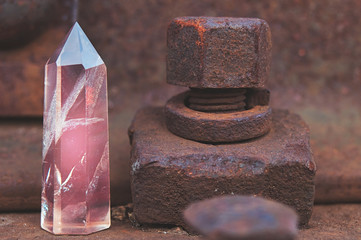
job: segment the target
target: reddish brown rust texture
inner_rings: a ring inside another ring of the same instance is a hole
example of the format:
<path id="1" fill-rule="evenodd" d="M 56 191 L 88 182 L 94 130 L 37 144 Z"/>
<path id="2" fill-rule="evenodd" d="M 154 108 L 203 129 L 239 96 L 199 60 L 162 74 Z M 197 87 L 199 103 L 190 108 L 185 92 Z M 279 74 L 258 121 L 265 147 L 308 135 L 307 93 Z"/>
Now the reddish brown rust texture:
<path id="1" fill-rule="evenodd" d="M 51 0 L 47 1 L 35 0 L 25 1 L 18 0 L 14 1 L 1 1 L 0 6 L 0 93 L 1 98 L 0 105 L 0 116 L 42 116 L 43 100 L 44 65 L 51 53 L 64 36 L 68 30 L 70 22 L 70 7 L 72 5 L 70 0 L 61 1 Z"/>
<path id="2" fill-rule="evenodd" d="M 10 116 L 27 115 L 42 115 L 43 93 L 43 68 L 34 64 L 28 62 L 29 59 L 24 59 L 13 62 L 0 62 L 0 94 L 1 98 L 0 105 L 1 112 L 0 115 Z M 35 77 L 30 81 L 27 79 Z"/>
<path id="3" fill-rule="evenodd" d="M 267 89 L 247 89 L 246 98 L 246 108 L 249 109 L 250 109 L 258 105 L 262 106 L 266 106 L 269 105 L 270 97 L 270 91 Z"/>
<path id="4" fill-rule="evenodd" d="M 171 22 L 168 28 L 167 41 L 168 46 L 167 67 L 167 82 L 171 84 L 196 88 L 252 88 L 263 87 L 268 77 L 270 61 L 271 37 L 269 27 L 265 21 L 260 19 L 234 18 L 199 17 L 184 17 L 177 18 Z"/>
<path id="5" fill-rule="evenodd" d="M 309 228 L 300 229 L 297 238 L 299 240 L 321 240 L 330 239 L 334 240 L 359 239 L 361 232 L 360 228 L 361 208 L 361 204 L 336 204 L 332 205 L 315 205 Z M 157 240 L 161 240 L 165 239 L 174 240 L 204 240 L 204 238 L 196 236 L 190 236 L 179 228 L 152 227 L 150 228 L 143 226 L 139 228 L 132 226 L 129 221 L 118 221 L 113 219 L 111 228 L 106 231 L 102 231 L 86 236 L 86 240 L 115 240 L 113 239 L 122 240 L 138 239 Z M 40 217 L 40 213 L 0 213 L 1 227 L 0 237 L 4 239 L 28 239 L 47 240 L 57 238 L 51 234 L 43 230 L 39 227 Z M 75 236 L 64 236 L 64 239 L 71 240 L 78 240 L 83 237 Z M 63 239 L 63 237 L 58 238 Z"/>
<path id="6" fill-rule="evenodd" d="M 185 105 L 194 110 L 206 112 L 219 112 L 234 111 L 236 110 L 241 111 L 245 110 L 246 105 L 245 101 L 246 95 L 245 97 L 246 89 L 196 89 L 192 88 L 189 93 L 189 96 L 185 100 Z"/>
<path id="7" fill-rule="evenodd" d="M 258 105 L 247 111 L 240 111 L 212 113 L 196 111 L 186 106 L 184 102 L 190 92 L 185 92 L 170 99 L 165 106 L 165 112 L 167 128 L 175 134 L 184 138 L 204 142 L 220 143 L 221 142 L 232 142 L 250 139 L 261 136 L 268 132 L 270 130 L 271 120 L 271 108 L 268 106 L 262 106 Z"/>
<path id="8" fill-rule="evenodd" d="M 182 212 L 189 203 L 218 195 L 229 194 L 239 194 L 258 195 L 281 202 L 294 208 L 299 215 L 301 224 L 307 224 L 312 212 L 314 193 L 315 164 L 312 155 L 309 142 L 309 132 L 308 128 L 298 115 L 292 114 L 286 111 L 274 111 L 271 131 L 262 137 L 240 143 L 215 145 L 196 142 L 179 137 L 168 131 L 165 124 L 165 117 L 162 108 L 145 108 L 138 112 L 129 130 L 129 135 L 132 147 L 131 158 L 131 184 L 134 207 L 134 212 L 137 222 L 144 224 L 172 224 L 183 225 Z"/>
<path id="9" fill-rule="evenodd" d="M 12 119 L 1 123 L 0 128 L 0 211 L 15 211 L 34 210 L 40 208 L 41 180 L 41 154 L 42 132 L 41 119 L 33 120 L 28 119 L 26 123 Z"/>
<path id="10" fill-rule="evenodd" d="M 189 19 L 189 21 L 184 21 L 177 19 L 173 20 L 182 28 L 187 27 L 192 27 L 196 29 L 198 33 L 199 37 L 199 41 L 196 42 L 198 46 L 204 47 L 204 34 L 206 30 L 204 26 L 202 24 L 206 22 L 205 19 L 195 18 L 193 19 Z"/>
<path id="11" fill-rule="evenodd" d="M 296 238 L 298 217 L 295 211 L 289 207 L 274 201 L 264 199 L 260 197 L 244 196 L 229 196 L 217 197 L 208 199 L 191 204 L 184 212 L 184 217 L 187 223 L 199 232 L 211 239 L 216 240 L 247 240 L 251 239 L 284 240 L 292 240 Z"/>
<path id="12" fill-rule="evenodd" d="M 62 12 L 58 10 L 61 6 L 61 1 L 51 0 L 46 1 L 38 0 L 31 0 L 27 1 L 17 0 L 11 1 L 0 1 L 0 23 L 1 21 L 0 30 L 0 49 L 5 49 L 9 47 L 13 47 L 30 41 L 34 38 L 51 23 L 53 23 L 56 18 Z"/>

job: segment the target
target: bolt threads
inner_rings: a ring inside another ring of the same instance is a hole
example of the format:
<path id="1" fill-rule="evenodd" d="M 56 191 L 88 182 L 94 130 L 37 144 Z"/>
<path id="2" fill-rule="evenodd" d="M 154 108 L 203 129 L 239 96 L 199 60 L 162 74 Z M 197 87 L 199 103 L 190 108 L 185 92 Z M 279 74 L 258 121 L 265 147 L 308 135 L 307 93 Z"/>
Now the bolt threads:
<path id="1" fill-rule="evenodd" d="M 204 112 L 223 112 L 238 111 L 242 111 L 246 109 L 246 105 L 245 101 L 246 97 L 246 89 L 239 88 L 235 89 L 205 89 L 191 88 L 185 101 L 186 106 L 194 110 Z"/>

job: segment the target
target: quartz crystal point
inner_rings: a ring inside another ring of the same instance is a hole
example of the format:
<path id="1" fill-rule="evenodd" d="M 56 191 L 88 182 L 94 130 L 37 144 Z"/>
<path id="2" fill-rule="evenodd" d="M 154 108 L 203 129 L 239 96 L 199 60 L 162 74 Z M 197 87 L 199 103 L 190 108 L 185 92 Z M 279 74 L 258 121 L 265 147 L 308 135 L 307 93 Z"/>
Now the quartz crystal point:
<path id="1" fill-rule="evenodd" d="M 44 125 L 43 139 L 42 190 L 41 227 L 46 230 L 55 234 L 87 234 L 108 228 L 110 224 L 110 198 L 109 165 L 108 109 L 107 104 L 107 85 L 106 66 L 77 22 L 76 22 L 63 42 L 48 61 L 45 68 Z"/>

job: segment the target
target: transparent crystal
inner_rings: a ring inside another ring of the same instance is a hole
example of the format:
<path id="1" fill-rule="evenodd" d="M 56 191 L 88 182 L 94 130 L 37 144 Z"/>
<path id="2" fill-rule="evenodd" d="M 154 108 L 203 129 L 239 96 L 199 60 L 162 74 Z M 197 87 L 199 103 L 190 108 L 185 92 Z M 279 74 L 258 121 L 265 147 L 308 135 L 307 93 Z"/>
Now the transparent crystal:
<path id="1" fill-rule="evenodd" d="M 42 189 L 41 227 L 46 230 L 55 234 L 87 234 L 108 228 L 110 224 L 110 199 L 109 166 L 108 110 L 107 103 L 107 83 L 106 66 L 79 25 L 76 22 L 63 42 L 48 61 L 45 67 L 45 79 L 43 147 L 43 159 L 42 168 L 43 172 Z"/>

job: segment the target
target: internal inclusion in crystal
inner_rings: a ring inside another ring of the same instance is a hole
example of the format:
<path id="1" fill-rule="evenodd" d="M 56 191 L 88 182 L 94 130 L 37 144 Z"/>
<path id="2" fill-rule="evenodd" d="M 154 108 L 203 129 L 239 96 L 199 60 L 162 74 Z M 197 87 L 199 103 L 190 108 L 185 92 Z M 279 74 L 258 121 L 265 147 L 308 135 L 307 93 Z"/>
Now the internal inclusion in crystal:
<path id="1" fill-rule="evenodd" d="M 48 61 L 45 68 L 44 122 L 43 141 L 43 165 L 41 223 L 42 228 L 55 234 L 87 234 L 108 228 L 110 224 L 109 148 L 106 66 L 77 22 L 76 22 L 63 42 Z"/>

